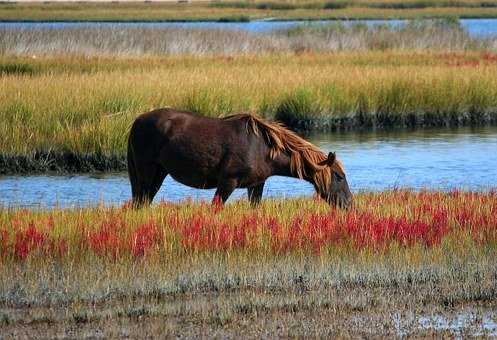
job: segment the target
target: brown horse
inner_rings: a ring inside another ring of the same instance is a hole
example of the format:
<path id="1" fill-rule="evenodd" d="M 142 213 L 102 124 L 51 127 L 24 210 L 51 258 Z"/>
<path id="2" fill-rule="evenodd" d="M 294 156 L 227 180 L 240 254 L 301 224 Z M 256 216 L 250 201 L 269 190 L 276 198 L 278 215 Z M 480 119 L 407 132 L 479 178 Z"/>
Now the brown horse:
<path id="1" fill-rule="evenodd" d="M 133 202 L 136 207 L 151 202 L 168 174 L 177 181 L 188 186 L 198 188 L 217 188 L 213 202 L 225 202 L 236 188 L 247 188 L 250 201 L 254 205 L 260 202 L 265 182 L 268 177 L 275 175 L 300 178 L 313 184 L 318 194 L 328 202 L 346 208 L 352 204 L 352 197 L 341 161 L 337 160 L 334 153 L 324 154 L 315 146 L 278 123 L 268 121 L 249 114 L 239 114 L 220 119 L 200 117 L 191 113 L 165 108 L 142 114 L 135 121 L 131 129 L 128 142 L 128 168 L 132 191 Z"/>

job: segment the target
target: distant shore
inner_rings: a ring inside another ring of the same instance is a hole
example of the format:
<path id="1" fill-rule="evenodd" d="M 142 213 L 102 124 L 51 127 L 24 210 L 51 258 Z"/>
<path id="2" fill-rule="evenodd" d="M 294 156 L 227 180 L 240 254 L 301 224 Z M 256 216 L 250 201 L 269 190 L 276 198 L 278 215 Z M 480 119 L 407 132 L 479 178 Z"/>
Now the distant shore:
<path id="1" fill-rule="evenodd" d="M 281 1 L 256 1 L 252 2 L 234 1 L 195 1 L 191 2 L 175 1 L 73 1 L 22 1 L 0 1 L 0 21 L 109 21 L 130 22 L 135 21 L 168 22 L 216 21 L 231 22 L 243 22 L 262 19 L 285 20 L 378 19 L 417 19 L 454 17 L 461 18 L 497 18 L 497 0 L 480 1 L 476 0 L 463 0 L 456 2 L 441 0 L 414 1 L 388 0 L 379 1 L 363 0 L 345 0 L 334 2 L 319 0 L 314 2 L 308 1 L 297 2 Z"/>

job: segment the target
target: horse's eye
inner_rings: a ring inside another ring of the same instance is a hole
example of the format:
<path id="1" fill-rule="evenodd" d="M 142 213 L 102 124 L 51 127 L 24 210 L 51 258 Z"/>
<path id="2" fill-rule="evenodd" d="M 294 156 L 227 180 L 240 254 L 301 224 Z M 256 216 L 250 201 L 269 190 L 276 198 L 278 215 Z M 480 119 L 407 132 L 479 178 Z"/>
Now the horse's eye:
<path id="1" fill-rule="evenodd" d="M 334 172 L 337 181 L 339 182 L 343 180 L 345 178 L 339 174 L 335 172 L 335 174 Z"/>

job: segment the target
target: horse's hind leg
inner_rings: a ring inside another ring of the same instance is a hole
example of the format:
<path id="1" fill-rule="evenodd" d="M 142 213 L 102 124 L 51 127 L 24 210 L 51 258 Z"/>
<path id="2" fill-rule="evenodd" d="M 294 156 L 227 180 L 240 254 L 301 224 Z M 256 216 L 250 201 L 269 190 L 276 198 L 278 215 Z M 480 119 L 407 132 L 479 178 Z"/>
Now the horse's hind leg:
<path id="1" fill-rule="evenodd" d="M 262 198 L 263 190 L 265 182 L 264 182 L 260 184 L 252 187 L 247 188 L 248 194 L 249 199 L 252 206 L 255 206 L 259 204 Z"/>
<path id="2" fill-rule="evenodd" d="M 215 195 L 213 199 L 213 204 L 217 204 L 221 203 L 224 204 L 235 189 L 236 188 L 238 184 L 238 180 L 234 178 L 228 178 L 220 180 Z"/>
<path id="3" fill-rule="evenodd" d="M 160 188 L 164 180 L 167 175 L 167 171 L 160 165 L 155 163 L 150 163 L 139 166 L 135 169 L 136 173 L 136 181 L 132 187 L 133 205 L 137 207 L 150 204 Z"/>

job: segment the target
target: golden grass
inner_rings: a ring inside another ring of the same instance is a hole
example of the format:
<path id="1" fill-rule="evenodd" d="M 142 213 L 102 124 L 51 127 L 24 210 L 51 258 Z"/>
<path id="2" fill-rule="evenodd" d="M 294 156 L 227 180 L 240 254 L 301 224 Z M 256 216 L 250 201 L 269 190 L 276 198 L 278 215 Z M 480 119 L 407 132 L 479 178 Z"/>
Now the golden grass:
<path id="1" fill-rule="evenodd" d="M 323 202 L 309 199 L 287 200 L 264 200 L 261 206 L 254 210 L 246 200 L 228 204 L 223 210 L 207 205 L 188 202 L 177 204 L 160 203 L 142 210 L 130 210 L 127 206 L 48 210 L 0 209 L 0 327 L 16 335 L 21 325 L 32 331 L 89 324 L 128 322 L 128 318 L 148 322 L 153 318 L 180 319 L 177 331 L 190 324 L 201 325 L 211 332 L 237 330 L 238 320 L 254 323 L 265 320 L 285 326 L 284 318 L 301 314 L 313 316 L 308 325 L 315 334 L 327 334 L 314 313 L 323 314 L 337 332 L 348 335 L 346 319 L 360 315 L 369 334 L 394 334 L 399 331 L 391 314 L 410 312 L 426 313 L 455 310 L 463 306 L 495 307 L 497 268 L 494 261 L 497 243 L 496 193 L 394 191 L 357 194 L 355 210 L 347 211 L 335 210 Z M 381 315 L 382 328 L 377 328 L 375 318 Z M 405 325 L 410 332 L 420 332 Z"/>
<path id="2" fill-rule="evenodd" d="M 477 1 L 469 0 L 453 2 L 447 1 L 388 1 L 353 1 L 333 2 L 317 1 L 313 2 L 259 1 L 240 5 L 241 2 L 217 4 L 213 4 L 206 2 L 194 2 L 189 4 L 142 2 L 131 2 L 79 3 L 75 2 L 59 3 L 6 3 L 0 4 L 0 20 L 7 21 L 53 21 L 69 20 L 84 21 L 164 21 L 249 20 L 268 18 L 285 19 L 364 19 L 421 18 L 450 17 L 454 16 L 463 17 L 497 17 L 496 1 Z M 277 4 L 289 4 L 287 9 Z"/>
<path id="3" fill-rule="evenodd" d="M 45 58 L 37 59 L 4 57 L 1 62 L 27 65 L 32 72 L 27 74 L 8 74 L 0 77 L 0 117 L 3 122 L 0 128 L 0 154 L 28 155 L 35 151 L 114 154 L 124 154 L 128 129 L 135 116 L 153 108 L 168 106 L 194 111 L 207 116 L 220 116 L 241 111 L 250 111 L 268 117 L 307 119 L 331 119 L 346 118 L 376 121 L 391 126 L 402 125 L 408 117 L 419 115 L 430 122 L 466 119 L 475 123 L 481 121 L 497 107 L 496 79 L 497 67 L 494 56 L 487 53 L 368 52 L 361 53 L 312 54 L 223 57 L 118 58 Z"/>

